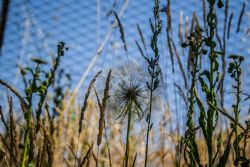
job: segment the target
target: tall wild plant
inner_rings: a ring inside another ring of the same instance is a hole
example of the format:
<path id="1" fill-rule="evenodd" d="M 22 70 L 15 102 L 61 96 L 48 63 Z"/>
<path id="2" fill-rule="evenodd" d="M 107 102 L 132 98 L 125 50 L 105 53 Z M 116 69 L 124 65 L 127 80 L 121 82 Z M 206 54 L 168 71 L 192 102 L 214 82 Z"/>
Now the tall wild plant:
<path id="1" fill-rule="evenodd" d="M 188 42 L 183 44 L 182 46 L 185 47 L 189 46 L 192 51 L 192 59 L 193 67 L 191 72 L 192 78 L 191 88 L 189 90 L 189 106 L 187 124 L 187 130 L 185 134 L 185 141 L 184 154 L 185 162 L 190 166 L 202 166 L 200 159 L 200 155 L 198 151 L 198 147 L 196 143 L 196 132 L 201 129 L 206 142 L 208 160 L 206 166 L 213 167 L 217 162 L 219 149 L 221 148 L 219 144 L 217 148 L 217 152 L 213 149 L 214 141 L 213 142 L 215 129 L 217 125 L 218 119 L 217 100 L 216 89 L 218 89 L 219 73 L 219 63 L 217 59 L 221 52 L 217 51 L 216 50 L 215 32 L 216 30 L 216 13 L 215 15 L 216 1 L 214 0 L 207 0 L 209 7 L 209 11 L 207 15 L 207 30 L 205 34 L 201 28 L 197 25 L 195 32 L 190 34 L 188 38 Z M 207 55 L 207 51 L 208 49 L 209 68 L 199 72 L 198 65 L 198 59 L 201 59 L 202 54 Z M 218 166 L 225 166 L 227 161 L 230 150 L 230 143 L 229 141 L 223 155 L 219 159 Z M 200 115 L 199 118 L 199 125 L 195 128 L 193 121 L 193 116 L 195 105 L 196 103 L 198 107 Z M 198 84 L 197 81 L 198 80 L 206 99 L 205 103 L 207 106 L 206 108 L 198 95 L 196 88 Z M 221 0 L 219 0 L 217 3 L 218 8 L 221 8 L 223 5 Z M 220 140 L 219 136 L 217 140 Z"/>
<path id="2" fill-rule="evenodd" d="M 35 163 L 35 159 L 34 155 L 35 147 L 36 134 L 37 134 L 42 124 L 40 118 L 42 112 L 42 108 L 44 103 L 47 96 L 48 90 L 54 81 L 55 75 L 57 70 L 60 63 L 60 59 L 64 56 L 65 49 L 66 50 L 64 42 L 60 42 L 57 47 L 57 56 L 54 57 L 52 66 L 49 71 L 44 71 L 42 67 L 43 65 L 48 64 L 41 59 L 37 58 L 32 58 L 32 60 L 35 64 L 35 68 L 29 67 L 25 67 L 27 68 L 20 67 L 20 72 L 22 76 L 24 82 L 25 88 L 25 98 L 23 98 L 21 94 L 7 83 L 1 80 L 0 79 L 0 83 L 6 87 L 11 91 L 19 98 L 24 117 L 26 124 L 24 131 L 23 144 L 22 142 L 23 149 L 19 166 L 25 167 L 29 165 L 33 165 Z M 37 106 L 34 104 L 36 94 L 39 97 Z M 36 116 L 33 115 L 34 107 L 36 106 L 35 112 Z"/>
<path id="3" fill-rule="evenodd" d="M 147 82 L 147 87 L 150 93 L 149 106 L 149 112 L 147 116 L 146 117 L 146 121 L 148 125 L 147 130 L 146 143 L 145 158 L 145 162 L 144 166 L 146 167 L 147 166 L 148 158 L 148 153 L 149 135 L 151 128 L 152 130 L 153 124 L 151 118 L 152 117 L 153 95 L 153 94 L 158 87 L 159 86 L 161 69 L 160 70 L 159 63 L 159 58 L 160 58 L 158 46 L 158 37 L 161 31 L 162 27 L 161 21 L 159 15 L 159 0 L 155 0 L 154 13 L 154 22 L 153 24 L 150 18 L 150 22 L 151 30 L 153 34 L 151 38 L 151 42 L 150 44 L 151 48 L 154 53 L 154 56 L 150 57 L 144 57 L 148 64 L 148 72 L 151 78 L 151 80 Z"/>
<path id="4" fill-rule="evenodd" d="M 152 130 L 153 124 L 151 119 L 152 117 L 153 95 L 155 91 L 159 86 L 160 80 L 160 76 L 161 70 L 159 66 L 159 60 L 160 56 L 158 46 L 158 37 L 161 32 L 162 28 L 162 21 L 160 20 L 159 9 L 159 0 L 154 0 L 154 16 L 153 20 L 149 19 L 152 35 L 150 43 L 151 48 L 153 52 L 153 56 L 148 56 L 146 50 L 146 46 L 145 41 L 139 26 L 138 27 L 138 31 L 141 38 L 141 41 L 143 45 L 144 50 L 142 50 L 142 48 L 138 42 L 136 40 L 136 44 L 143 58 L 144 58 L 148 65 L 148 71 L 150 78 L 150 80 L 146 82 L 147 88 L 150 94 L 149 101 L 149 108 L 147 116 L 146 114 L 147 130 L 146 140 L 145 157 L 145 161 L 144 166 L 146 167 L 148 162 L 148 158 L 149 140 L 149 135 L 151 128 Z"/>

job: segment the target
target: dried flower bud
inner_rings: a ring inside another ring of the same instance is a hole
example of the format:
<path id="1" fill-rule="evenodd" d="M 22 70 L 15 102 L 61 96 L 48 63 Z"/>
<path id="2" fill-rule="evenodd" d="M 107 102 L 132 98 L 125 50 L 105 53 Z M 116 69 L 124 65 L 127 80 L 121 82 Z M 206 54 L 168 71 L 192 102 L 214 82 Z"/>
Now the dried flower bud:
<path id="1" fill-rule="evenodd" d="M 182 43 L 181 46 L 181 47 L 186 48 L 188 45 L 186 43 Z"/>
<path id="2" fill-rule="evenodd" d="M 222 8 L 224 5 L 222 1 L 220 0 L 219 0 L 217 4 L 218 8 Z"/>

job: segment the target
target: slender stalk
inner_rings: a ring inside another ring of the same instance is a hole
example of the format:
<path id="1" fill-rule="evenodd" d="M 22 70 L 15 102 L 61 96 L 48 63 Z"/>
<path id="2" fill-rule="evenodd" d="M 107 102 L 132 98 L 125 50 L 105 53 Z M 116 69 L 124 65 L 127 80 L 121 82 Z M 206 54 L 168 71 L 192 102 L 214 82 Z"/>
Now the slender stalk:
<path id="1" fill-rule="evenodd" d="M 144 167 L 147 167 L 148 155 L 148 149 L 149 137 L 150 129 L 151 131 L 153 125 L 151 122 L 152 109 L 153 101 L 153 95 L 154 91 L 158 88 L 159 84 L 159 76 L 161 72 L 158 62 L 159 60 L 159 52 L 157 43 L 158 41 L 158 35 L 160 34 L 161 30 L 162 27 L 161 22 L 159 15 L 159 0 L 155 0 L 154 3 L 154 25 L 150 19 L 150 24 L 152 31 L 153 34 L 151 40 L 151 49 L 153 50 L 154 54 L 154 56 L 150 58 L 144 57 L 144 58 L 148 63 L 148 71 L 151 78 L 149 83 L 148 81 L 147 83 L 147 87 L 150 93 L 149 106 L 149 112 L 146 118 L 146 121 L 148 125 L 147 130 L 146 142 L 145 157 L 145 162 Z"/>
<path id="2" fill-rule="evenodd" d="M 234 61 L 229 64 L 228 72 L 231 73 L 231 77 L 232 77 L 236 84 L 237 85 L 233 85 L 233 90 L 234 88 L 236 92 L 235 95 L 236 99 L 236 103 L 232 105 L 234 113 L 234 121 L 235 119 L 233 130 L 234 128 L 235 138 L 234 148 L 235 152 L 235 166 L 239 166 L 240 156 L 240 145 L 239 145 L 241 138 L 238 131 L 239 119 L 241 96 L 240 98 L 241 92 L 241 66 L 240 68 L 241 63 L 244 59 L 243 57 L 235 55 L 231 55 L 230 58 L 234 59 L 232 60 Z"/>
<path id="3" fill-rule="evenodd" d="M 106 143 L 108 151 L 109 162 L 109 166 L 112 167 L 112 165 L 111 154 L 108 140 L 106 127 L 106 123 L 104 121 L 104 125 L 105 137 Z"/>
<path id="4" fill-rule="evenodd" d="M 131 117 L 131 104 L 130 102 L 128 109 L 128 117 L 127 128 L 126 143 L 125 159 L 125 167 L 128 167 L 129 151 L 129 141 L 130 131 Z"/>
<path id="5" fill-rule="evenodd" d="M 150 102 L 149 106 L 150 104 L 149 108 L 148 123 L 147 131 L 146 144 L 145 158 L 145 162 L 144 166 L 146 167 L 147 166 L 148 150 L 149 134 L 150 131 L 151 121 L 152 105 L 153 96 L 153 92 L 154 91 L 150 90 Z M 151 87 L 153 87 L 153 84 L 154 78 L 151 78 Z M 153 67 L 153 72 L 154 74 L 154 70 L 155 70 Z"/>
<path id="6" fill-rule="evenodd" d="M 241 83 L 240 78 L 240 69 L 237 69 L 236 76 L 237 74 L 236 78 L 238 79 L 236 79 L 237 85 L 236 92 L 237 90 L 236 95 L 236 105 L 234 109 L 235 119 L 235 125 L 234 130 L 235 128 L 236 144 L 235 146 L 236 160 L 240 159 L 239 158 L 239 142 L 237 138 L 238 138 L 238 131 L 239 115 L 239 111 L 240 95 L 240 91 L 241 93 L 240 86 L 241 85 L 240 81 Z M 235 165 L 238 166 L 238 164 Z"/>
<path id="7" fill-rule="evenodd" d="M 28 155 L 27 157 L 29 142 L 30 142 L 29 139 L 30 130 L 32 126 L 32 122 L 31 118 L 32 110 L 30 106 L 29 105 L 28 115 L 27 126 L 25 131 L 24 142 L 24 149 L 22 161 L 22 167 L 26 167 L 26 162 L 28 158 Z"/>
<path id="8" fill-rule="evenodd" d="M 80 137 L 80 133 L 78 133 L 78 137 L 77 142 L 76 152 L 74 156 L 75 157 L 74 166 L 75 167 L 76 167 L 77 161 L 77 154 L 79 145 Z"/>

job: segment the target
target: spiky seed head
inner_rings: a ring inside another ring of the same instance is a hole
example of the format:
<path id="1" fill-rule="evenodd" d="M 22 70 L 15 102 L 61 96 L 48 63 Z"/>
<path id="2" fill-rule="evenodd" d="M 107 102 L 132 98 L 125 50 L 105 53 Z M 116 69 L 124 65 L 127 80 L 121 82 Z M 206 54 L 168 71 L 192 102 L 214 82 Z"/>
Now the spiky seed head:
<path id="1" fill-rule="evenodd" d="M 128 81 L 124 80 L 120 83 L 117 91 L 115 96 L 119 106 L 120 110 L 118 114 L 118 119 L 124 120 L 124 119 L 128 113 L 128 110 L 130 106 L 132 110 L 132 113 L 136 114 L 136 116 L 140 119 L 142 119 L 143 115 L 143 111 L 142 108 L 144 96 L 143 95 L 144 91 L 141 87 L 141 84 L 137 82 L 133 79 L 129 79 Z"/>

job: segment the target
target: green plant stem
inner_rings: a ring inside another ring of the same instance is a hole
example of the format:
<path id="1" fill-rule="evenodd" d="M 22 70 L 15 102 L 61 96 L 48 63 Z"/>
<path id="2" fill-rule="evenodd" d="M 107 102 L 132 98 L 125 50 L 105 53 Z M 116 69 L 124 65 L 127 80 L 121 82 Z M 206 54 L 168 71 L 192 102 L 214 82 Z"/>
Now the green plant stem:
<path id="1" fill-rule="evenodd" d="M 213 160 L 212 153 L 212 145 L 213 147 L 212 141 L 213 143 L 212 139 L 213 131 L 214 113 L 214 108 L 213 110 L 210 106 L 208 112 L 208 123 L 207 127 L 208 133 L 207 137 L 208 137 L 207 145 L 208 149 L 209 163 L 209 167 L 212 167 L 212 158 Z M 213 60 L 211 60 L 210 63 L 210 94 L 212 97 L 211 97 L 213 105 L 214 103 L 214 99 L 213 94 L 214 90 L 213 85 L 213 74 L 214 64 Z M 210 49 L 212 59 L 213 59 L 213 51 L 211 47 L 211 51 Z"/>
<path id="2" fill-rule="evenodd" d="M 235 122 L 235 119 L 226 112 L 221 109 L 217 108 L 219 107 L 213 106 L 210 102 L 209 105 L 210 105 L 216 110 L 226 117 L 235 124 L 236 120 Z M 237 124 L 239 128 L 240 128 L 245 132 L 247 132 L 247 129 L 242 126 L 244 125 L 241 125 L 238 121 L 238 124 Z"/>
<path id="3" fill-rule="evenodd" d="M 212 153 L 213 149 L 212 146 L 213 148 L 213 139 L 212 141 L 213 132 L 214 126 L 213 128 L 214 118 L 214 109 L 211 107 L 209 107 L 208 114 L 207 131 L 208 133 L 207 138 L 208 136 L 207 145 L 208 149 L 209 163 L 209 167 L 212 167 L 212 161 L 213 157 Z M 213 83 L 213 75 L 210 75 L 210 93 L 212 101 L 213 106 L 214 104 L 214 98 L 216 97 L 213 97 L 214 92 Z M 211 60 L 210 65 L 210 73 L 213 73 L 213 68 L 214 64 Z"/>
<path id="4" fill-rule="evenodd" d="M 216 101 L 216 99 L 214 89 L 214 65 L 216 60 L 216 56 L 214 52 L 213 42 L 213 38 L 215 33 L 215 28 L 213 24 L 213 20 L 215 19 L 210 18 L 211 20 L 209 25 L 210 29 L 209 35 L 210 51 L 210 67 L 209 90 L 210 88 L 208 96 L 211 96 L 209 97 L 208 97 L 211 101 L 213 105 L 217 106 Z M 207 118 L 207 140 L 208 156 L 209 160 L 208 165 L 210 167 L 212 167 L 213 163 L 213 139 L 214 125 L 213 127 L 214 121 L 214 112 L 215 110 L 209 105 L 208 113 Z M 210 2 L 209 11 L 209 15 L 215 14 L 214 13 L 214 2 Z"/>
<path id="5" fill-rule="evenodd" d="M 28 113 L 27 118 L 27 126 L 25 131 L 24 142 L 24 149 L 22 163 L 22 167 L 26 167 L 26 162 L 28 158 L 27 155 L 28 151 L 28 147 L 30 142 L 29 140 L 30 130 L 32 127 L 32 121 L 31 117 L 32 113 L 32 109 L 30 105 L 29 108 L 27 115 Z"/>
<path id="6" fill-rule="evenodd" d="M 153 93 L 156 88 L 158 84 L 155 84 L 158 79 L 157 74 L 159 71 L 158 72 L 156 68 L 157 66 L 157 61 L 159 60 L 159 56 L 157 44 L 157 38 L 161 30 L 161 23 L 159 15 L 159 2 L 160 1 L 156 0 L 154 2 L 154 25 L 150 25 L 154 28 L 152 28 L 153 34 L 151 42 L 151 47 L 154 53 L 154 58 L 152 58 L 151 57 L 152 61 L 149 67 L 151 68 L 151 72 L 149 72 L 151 77 L 150 85 L 148 85 L 149 87 L 150 92 L 149 113 L 146 119 L 147 124 L 148 122 L 146 141 L 145 160 L 145 162 L 144 167 L 147 167 L 148 156 L 148 152 L 149 134 L 152 127 L 151 119 L 152 109 L 153 97 Z"/>
<path id="7" fill-rule="evenodd" d="M 28 158 L 28 156 L 27 154 L 29 150 L 29 148 L 28 148 L 30 143 L 29 139 L 30 135 L 30 131 L 32 127 L 32 105 L 33 89 L 34 85 L 35 87 L 36 79 L 35 75 L 38 71 L 39 69 L 39 65 L 38 63 L 35 69 L 35 73 L 33 73 L 33 77 L 31 85 L 31 91 L 28 95 L 27 93 L 28 105 L 28 111 L 29 112 L 25 113 L 26 124 L 27 123 L 25 131 L 24 142 L 24 148 L 22 160 L 21 166 L 24 167 L 26 167 L 26 162 Z"/>
<path id="8" fill-rule="evenodd" d="M 55 60 L 55 64 L 53 66 L 51 70 L 51 75 L 48 79 L 48 84 L 45 89 L 44 93 L 41 95 L 38 105 L 36 116 L 37 126 L 36 133 L 38 133 L 40 127 L 39 126 L 40 116 L 42 112 L 42 107 L 46 98 L 48 90 L 51 84 L 52 84 L 55 77 L 55 75 L 59 65 L 61 56 L 63 56 L 62 54 L 58 54 Z"/>
<path id="9" fill-rule="evenodd" d="M 237 84 L 236 93 L 236 105 L 234 109 L 235 119 L 235 125 L 234 130 L 235 128 L 236 143 L 235 150 L 236 156 L 236 160 L 240 159 L 239 158 L 239 142 L 237 138 L 238 138 L 238 131 L 239 115 L 239 111 L 240 95 L 240 91 L 241 93 L 240 87 L 241 83 L 240 78 L 240 69 L 238 66 L 236 74 L 237 75 L 236 78 L 237 78 L 236 80 Z M 238 166 L 238 163 L 235 165 Z"/>
<path id="10" fill-rule="evenodd" d="M 199 44 L 196 44 L 194 53 L 194 57 L 192 61 L 193 63 L 193 68 L 191 73 L 192 77 L 191 88 L 190 86 L 189 93 L 190 95 L 189 100 L 188 98 L 190 104 L 189 105 L 187 117 L 187 122 L 186 124 L 188 129 L 187 130 L 185 135 L 187 147 L 189 148 L 189 152 L 197 152 L 197 146 L 195 142 L 195 129 L 193 121 L 194 108 L 195 98 L 195 89 L 197 77 L 197 75 L 198 69 L 197 71 L 198 66 L 199 46 Z M 190 161 L 189 166 L 194 166 L 196 163 L 197 162 L 199 166 L 200 164 L 199 156 L 198 155 L 196 156 L 190 156 Z M 185 148 L 184 151 L 186 151 L 188 152 Z"/>
<path id="11" fill-rule="evenodd" d="M 194 126 L 193 128 L 192 116 L 194 112 L 194 103 L 195 87 L 197 78 L 196 74 L 197 75 L 198 58 L 198 54 L 196 53 L 195 53 L 195 57 L 196 55 L 194 65 L 192 73 L 192 82 L 191 87 L 189 91 L 190 95 L 189 101 L 190 103 L 188 116 L 189 120 L 188 118 L 189 121 L 187 126 L 189 126 L 187 127 L 191 126 L 190 129 L 191 127 L 193 131 Z"/>
<path id="12" fill-rule="evenodd" d="M 149 134 L 149 133 L 151 129 L 150 130 L 151 122 L 151 118 L 152 108 L 153 94 L 153 90 L 151 89 L 150 92 L 150 101 L 148 120 L 147 134 L 146 139 L 146 145 L 145 158 L 145 162 L 144 167 L 147 167 L 147 164 L 148 150 Z M 154 79 L 152 75 L 151 80 L 151 88 L 153 87 L 153 85 Z M 155 66 L 153 68 L 153 73 L 152 71 L 153 75 L 155 71 Z"/>
<path id="13" fill-rule="evenodd" d="M 129 111 L 128 116 L 127 129 L 126 144 L 125 159 L 125 167 L 128 167 L 129 151 L 129 139 L 130 131 L 131 117 L 131 104 L 129 104 L 128 113 Z"/>

